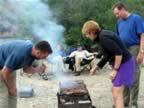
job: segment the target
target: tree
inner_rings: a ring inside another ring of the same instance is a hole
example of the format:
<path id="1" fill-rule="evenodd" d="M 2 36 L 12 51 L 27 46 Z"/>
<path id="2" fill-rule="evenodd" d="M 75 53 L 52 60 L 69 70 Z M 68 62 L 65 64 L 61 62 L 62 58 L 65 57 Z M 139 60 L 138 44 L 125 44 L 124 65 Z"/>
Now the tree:
<path id="1" fill-rule="evenodd" d="M 88 42 L 86 39 L 82 38 L 81 29 L 84 22 L 88 20 L 94 20 L 98 22 L 102 28 L 111 30 L 115 31 L 116 18 L 114 16 L 112 10 L 112 5 L 117 2 L 119 1 L 125 3 L 130 11 L 133 12 L 137 13 L 144 16 L 144 9 L 143 4 L 144 6 L 144 1 L 142 0 L 43 0 L 50 5 L 50 7 L 53 11 L 58 20 L 58 22 L 64 26 L 66 30 L 64 35 L 66 44 L 69 46 L 74 46 L 78 43 L 81 42 L 87 46 L 92 44 L 92 41 Z"/>

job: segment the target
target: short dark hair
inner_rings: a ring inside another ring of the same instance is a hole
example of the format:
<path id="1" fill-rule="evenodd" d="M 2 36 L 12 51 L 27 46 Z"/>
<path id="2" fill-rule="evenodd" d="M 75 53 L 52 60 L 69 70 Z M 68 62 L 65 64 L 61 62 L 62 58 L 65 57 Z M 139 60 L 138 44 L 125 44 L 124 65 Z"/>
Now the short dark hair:
<path id="1" fill-rule="evenodd" d="M 50 55 L 52 53 L 52 49 L 48 41 L 43 40 L 43 41 L 38 42 L 35 46 L 36 49 L 42 51 L 40 52 L 45 52 L 43 53 L 48 52 Z"/>
<path id="2" fill-rule="evenodd" d="M 119 10 L 123 9 L 127 10 L 126 6 L 122 3 L 120 2 L 118 2 L 114 4 L 112 8 L 114 10 L 116 8 Z"/>

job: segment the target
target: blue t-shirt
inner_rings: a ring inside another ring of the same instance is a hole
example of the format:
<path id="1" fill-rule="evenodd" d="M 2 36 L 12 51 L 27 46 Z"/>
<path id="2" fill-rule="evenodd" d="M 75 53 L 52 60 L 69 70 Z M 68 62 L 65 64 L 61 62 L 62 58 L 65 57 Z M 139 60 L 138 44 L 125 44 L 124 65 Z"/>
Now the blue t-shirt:
<path id="1" fill-rule="evenodd" d="M 144 32 L 143 19 L 142 20 L 141 16 L 135 14 L 131 14 L 127 19 L 119 19 L 117 25 L 117 32 L 118 34 L 126 45 L 128 47 L 132 46 L 133 45 L 138 45 L 140 42 L 140 34 Z"/>
<path id="2" fill-rule="evenodd" d="M 32 57 L 31 54 L 32 46 L 33 46 L 31 41 L 18 40 L 14 40 L 10 42 L 7 42 L 3 44 L 0 45 L 0 69 L 1 69 L 5 66 L 12 70 L 18 69 L 23 67 L 25 66 L 29 66 L 33 63 L 34 59 L 33 55 Z"/>

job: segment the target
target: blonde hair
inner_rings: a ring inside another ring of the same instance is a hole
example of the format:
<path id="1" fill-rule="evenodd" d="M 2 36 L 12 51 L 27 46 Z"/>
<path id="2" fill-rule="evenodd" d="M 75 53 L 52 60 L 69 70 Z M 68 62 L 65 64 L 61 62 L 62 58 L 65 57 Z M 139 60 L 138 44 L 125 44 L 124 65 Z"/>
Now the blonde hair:
<path id="1" fill-rule="evenodd" d="M 92 20 L 85 22 L 82 28 L 82 32 L 84 35 L 91 32 L 95 33 L 99 31 L 100 30 L 100 26 L 99 25 L 96 21 Z"/>

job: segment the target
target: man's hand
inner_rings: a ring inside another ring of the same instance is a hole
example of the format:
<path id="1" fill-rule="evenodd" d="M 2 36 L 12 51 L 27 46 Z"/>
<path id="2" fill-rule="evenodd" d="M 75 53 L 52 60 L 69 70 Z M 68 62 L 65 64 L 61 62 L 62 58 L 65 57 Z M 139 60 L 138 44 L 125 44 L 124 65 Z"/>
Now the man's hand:
<path id="1" fill-rule="evenodd" d="M 42 64 L 39 68 L 40 72 L 38 73 L 40 74 L 44 73 L 46 69 L 46 65 L 44 64 Z"/>
<path id="2" fill-rule="evenodd" d="M 8 90 L 9 95 L 12 96 L 16 96 L 17 92 L 16 93 L 16 88 L 14 87 L 10 88 Z"/>
<path id="3" fill-rule="evenodd" d="M 39 67 L 32 67 L 34 66 L 26 67 L 28 66 L 24 67 L 24 72 L 33 74 L 36 73 L 40 74 L 40 75 L 45 72 L 46 68 L 47 67 L 43 64 Z"/>
<path id="4" fill-rule="evenodd" d="M 118 71 L 114 70 L 109 74 L 110 79 L 113 80 L 114 80 L 117 74 L 117 72 Z"/>
<path id="5" fill-rule="evenodd" d="M 143 62 L 143 58 L 144 56 L 140 51 L 137 56 L 136 61 L 137 64 L 141 64 Z"/>

